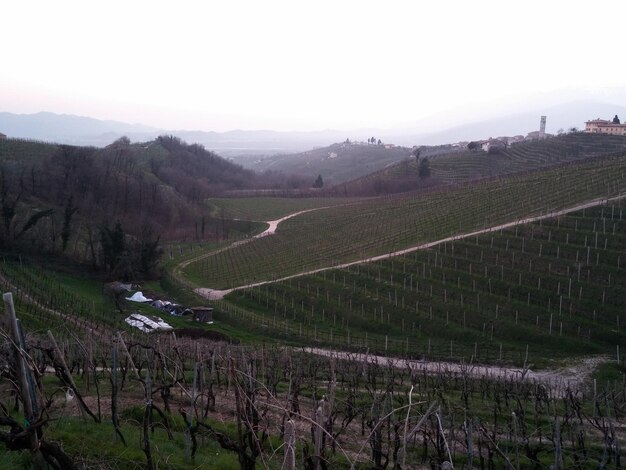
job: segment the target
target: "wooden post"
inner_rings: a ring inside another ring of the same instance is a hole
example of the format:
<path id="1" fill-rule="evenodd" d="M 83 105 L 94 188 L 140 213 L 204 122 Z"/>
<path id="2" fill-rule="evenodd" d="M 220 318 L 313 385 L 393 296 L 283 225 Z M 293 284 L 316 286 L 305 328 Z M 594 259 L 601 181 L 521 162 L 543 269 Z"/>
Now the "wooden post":
<path id="1" fill-rule="evenodd" d="M 81 395 L 78 390 L 65 361 L 63 354 L 59 348 L 57 343 L 51 331 L 48 329 L 47 334 L 52 344 L 53 350 L 57 360 L 61 366 L 66 376 L 70 386 L 76 397 L 82 414 L 87 413 L 97 422 L 101 421 L 97 417 L 93 415 L 86 405 Z"/>
<path id="2" fill-rule="evenodd" d="M 122 347 L 123 351 L 127 357 L 128 361 L 129 361 L 129 365 L 132 369 L 135 375 L 138 380 L 141 380 L 141 376 L 140 378 L 138 371 L 135 366 L 131 356 L 122 337 L 120 332 L 118 332 L 118 342 Z"/>
<path id="3" fill-rule="evenodd" d="M 295 426 L 293 421 L 290 418 L 285 424 L 284 440 L 285 448 L 285 454 L 283 464 L 283 470 L 295 470 L 295 446 L 296 442 L 295 431 Z"/>
<path id="4" fill-rule="evenodd" d="M 32 398 L 34 395 L 34 390 L 31 391 L 27 373 L 30 374 L 30 369 L 25 359 L 25 344 L 23 344 L 19 322 L 16 317 L 12 294 L 4 292 L 3 297 L 5 308 L 9 317 L 9 321 L 15 350 L 18 380 L 20 388 L 19 392 L 21 396 L 26 420 L 31 423 L 37 418 L 34 414 Z M 39 444 L 37 434 L 35 433 L 30 433 L 29 438 L 32 453 L 38 453 Z"/>

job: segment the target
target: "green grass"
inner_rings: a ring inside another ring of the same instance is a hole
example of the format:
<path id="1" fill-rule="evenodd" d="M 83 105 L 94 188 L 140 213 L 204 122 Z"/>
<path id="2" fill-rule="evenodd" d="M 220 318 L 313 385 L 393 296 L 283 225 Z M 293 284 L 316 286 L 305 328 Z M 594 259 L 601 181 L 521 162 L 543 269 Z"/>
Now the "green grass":
<path id="1" fill-rule="evenodd" d="M 602 388 L 615 384 L 623 384 L 626 376 L 626 368 L 623 361 L 619 364 L 615 361 L 608 362 L 600 364 L 593 373 L 592 378 L 596 380 L 598 385 Z"/>
<path id="2" fill-rule="evenodd" d="M 101 468 L 134 469 L 146 463 L 145 453 L 141 450 L 140 443 L 142 438 L 140 424 L 127 409 L 125 415 L 121 416 L 122 425 L 121 430 L 128 444 L 127 448 L 114 434 L 111 423 L 94 424 L 90 421 L 74 417 L 63 416 L 52 419 L 50 424 L 45 428 L 45 438 L 51 441 L 61 443 L 63 450 L 70 456 L 79 457 L 76 463 L 87 468 Z M 236 470 L 240 468 L 235 454 L 224 450 L 213 440 L 202 437 L 199 448 L 193 460 L 187 457 L 187 444 L 182 420 L 175 420 L 174 440 L 169 440 L 163 427 L 157 426 L 150 436 L 154 462 L 157 468 L 184 469 L 189 468 L 225 469 Z M 2 460 L 0 467 L 8 469 L 33 468 L 29 453 L 24 451 L 12 452 L 0 449 Z"/>
<path id="3" fill-rule="evenodd" d="M 261 221 L 266 221 L 275 220 L 290 214 L 304 210 L 324 207 L 340 205 L 356 201 L 355 199 L 347 198 L 291 198 L 269 197 L 258 197 L 256 198 L 218 198 L 208 199 L 206 203 L 211 209 L 213 217 L 219 217 L 223 214 L 225 218 Z"/>

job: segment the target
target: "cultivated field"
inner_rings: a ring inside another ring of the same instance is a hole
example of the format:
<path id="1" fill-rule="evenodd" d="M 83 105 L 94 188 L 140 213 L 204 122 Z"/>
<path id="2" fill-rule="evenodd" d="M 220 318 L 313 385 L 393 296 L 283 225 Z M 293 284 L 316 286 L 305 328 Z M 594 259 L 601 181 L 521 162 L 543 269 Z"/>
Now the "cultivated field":
<path id="1" fill-rule="evenodd" d="M 490 154 L 483 151 L 467 152 L 437 157 L 432 160 L 431 169 L 433 176 L 450 183 L 472 179 L 502 175 L 538 169 L 556 165 L 611 154 L 623 154 L 626 148 L 626 137 L 583 133 L 577 133 L 543 140 L 518 143 Z"/>
<path id="2" fill-rule="evenodd" d="M 28 468 L 35 461 L 51 468 L 70 470 L 81 468 L 164 468 L 267 469 L 326 468 L 343 469 L 390 468 L 443 468 L 447 461 L 458 468 L 546 468 L 553 463 L 558 468 L 619 468 L 626 392 L 623 380 L 614 380 L 621 369 L 608 367 L 586 382 L 568 385 L 528 380 L 520 374 L 506 379 L 476 375 L 471 366 L 433 371 L 426 366 L 409 362 L 393 362 L 370 356 L 325 357 L 273 345 L 246 347 L 167 334 L 145 337 L 114 334 L 89 335 L 87 331 L 77 328 L 46 335 L 31 335 L 16 342 L 30 354 L 18 357 L 18 368 L 11 355 L 0 354 L 0 363 L 8 379 L 0 383 L 2 397 L 16 393 L 28 407 L 26 414 L 4 407 L 3 426 L 10 426 L 12 432 L 0 434 L 13 451 L 1 452 L 3 468 Z"/>
<path id="3" fill-rule="evenodd" d="M 591 199 L 615 196 L 624 190 L 626 179 L 624 174 L 626 157 L 613 157 L 577 165 L 569 165 L 546 171 L 435 191 L 431 193 L 365 200 L 361 203 L 310 212 L 288 220 L 279 226 L 276 235 L 259 239 L 200 259 L 186 268 L 184 273 L 192 282 L 201 287 L 228 288 L 273 279 L 396 251 L 413 245 L 510 221 L 535 214 L 547 213 Z"/>
<path id="4" fill-rule="evenodd" d="M 366 350 L 418 357 L 485 362 L 545 365 L 551 361 L 580 355 L 603 354 L 617 359 L 620 345 L 625 346 L 626 264 L 626 199 L 551 219 L 442 244 L 432 248 L 378 262 L 356 265 L 235 292 L 228 296 L 223 308 L 245 319 L 254 312 L 255 319 L 244 320 L 285 339 L 305 343 L 324 344 L 333 348 Z"/>
<path id="5" fill-rule="evenodd" d="M 510 145 L 506 148 L 496 148 L 489 152 L 485 152 L 479 148 L 473 151 L 458 149 L 452 152 L 429 155 L 429 148 L 423 148 L 419 164 L 415 158 L 406 158 L 395 164 L 333 189 L 336 194 L 370 195 L 398 193 L 413 190 L 427 190 L 437 186 L 448 185 L 550 168 L 568 163 L 580 162 L 591 159 L 613 155 L 622 155 L 626 149 L 626 137 L 583 133 L 574 133 L 545 139 L 523 142 Z M 425 156 L 428 160 L 430 177 L 419 177 L 419 169 Z"/>

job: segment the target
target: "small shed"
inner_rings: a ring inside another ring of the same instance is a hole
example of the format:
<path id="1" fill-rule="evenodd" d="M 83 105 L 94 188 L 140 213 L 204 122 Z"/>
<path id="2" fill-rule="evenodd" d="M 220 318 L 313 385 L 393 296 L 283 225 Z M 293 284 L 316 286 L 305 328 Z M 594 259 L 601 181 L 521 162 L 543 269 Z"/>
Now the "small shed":
<path id="1" fill-rule="evenodd" d="M 201 306 L 197 307 L 191 307 L 193 314 L 193 320 L 204 323 L 213 323 L 213 308 Z"/>

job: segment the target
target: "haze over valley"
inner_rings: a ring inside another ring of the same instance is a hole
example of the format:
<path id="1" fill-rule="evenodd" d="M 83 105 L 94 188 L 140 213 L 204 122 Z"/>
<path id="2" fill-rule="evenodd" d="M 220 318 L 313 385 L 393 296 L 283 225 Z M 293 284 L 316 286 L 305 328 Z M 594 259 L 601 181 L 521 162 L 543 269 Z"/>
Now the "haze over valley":
<path id="1" fill-rule="evenodd" d="M 588 101 L 573 101 L 551 106 L 539 106 L 527 112 L 515 112 L 515 108 L 502 108 L 499 115 L 488 119 L 473 117 L 461 121 L 454 113 L 432 117 L 411 125 L 407 124 L 394 128 L 378 128 L 335 130 L 284 131 L 263 129 L 233 130 L 218 132 L 207 129 L 202 130 L 157 128 L 140 124 L 101 120 L 97 118 L 54 113 L 47 111 L 31 114 L 0 112 L 0 130 L 5 134 L 12 137 L 81 145 L 105 146 L 124 135 L 134 142 L 149 141 L 160 135 L 175 135 L 190 143 L 198 143 L 229 158 L 252 168 L 254 157 L 300 152 L 350 139 L 364 141 L 372 135 L 380 137 L 387 143 L 411 147 L 415 145 L 438 145 L 461 141 L 477 140 L 506 135 L 526 134 L 538 129 L 539 116 L 548 115 L 547 131 L 554 134 L 559 130 L 584 129 L 584 124 L 588 119 L 616 114 L 626 116 L 626 106 L 622 105 L 626 100 L 623 96 L 613 95 L 614 102 Z"/>

